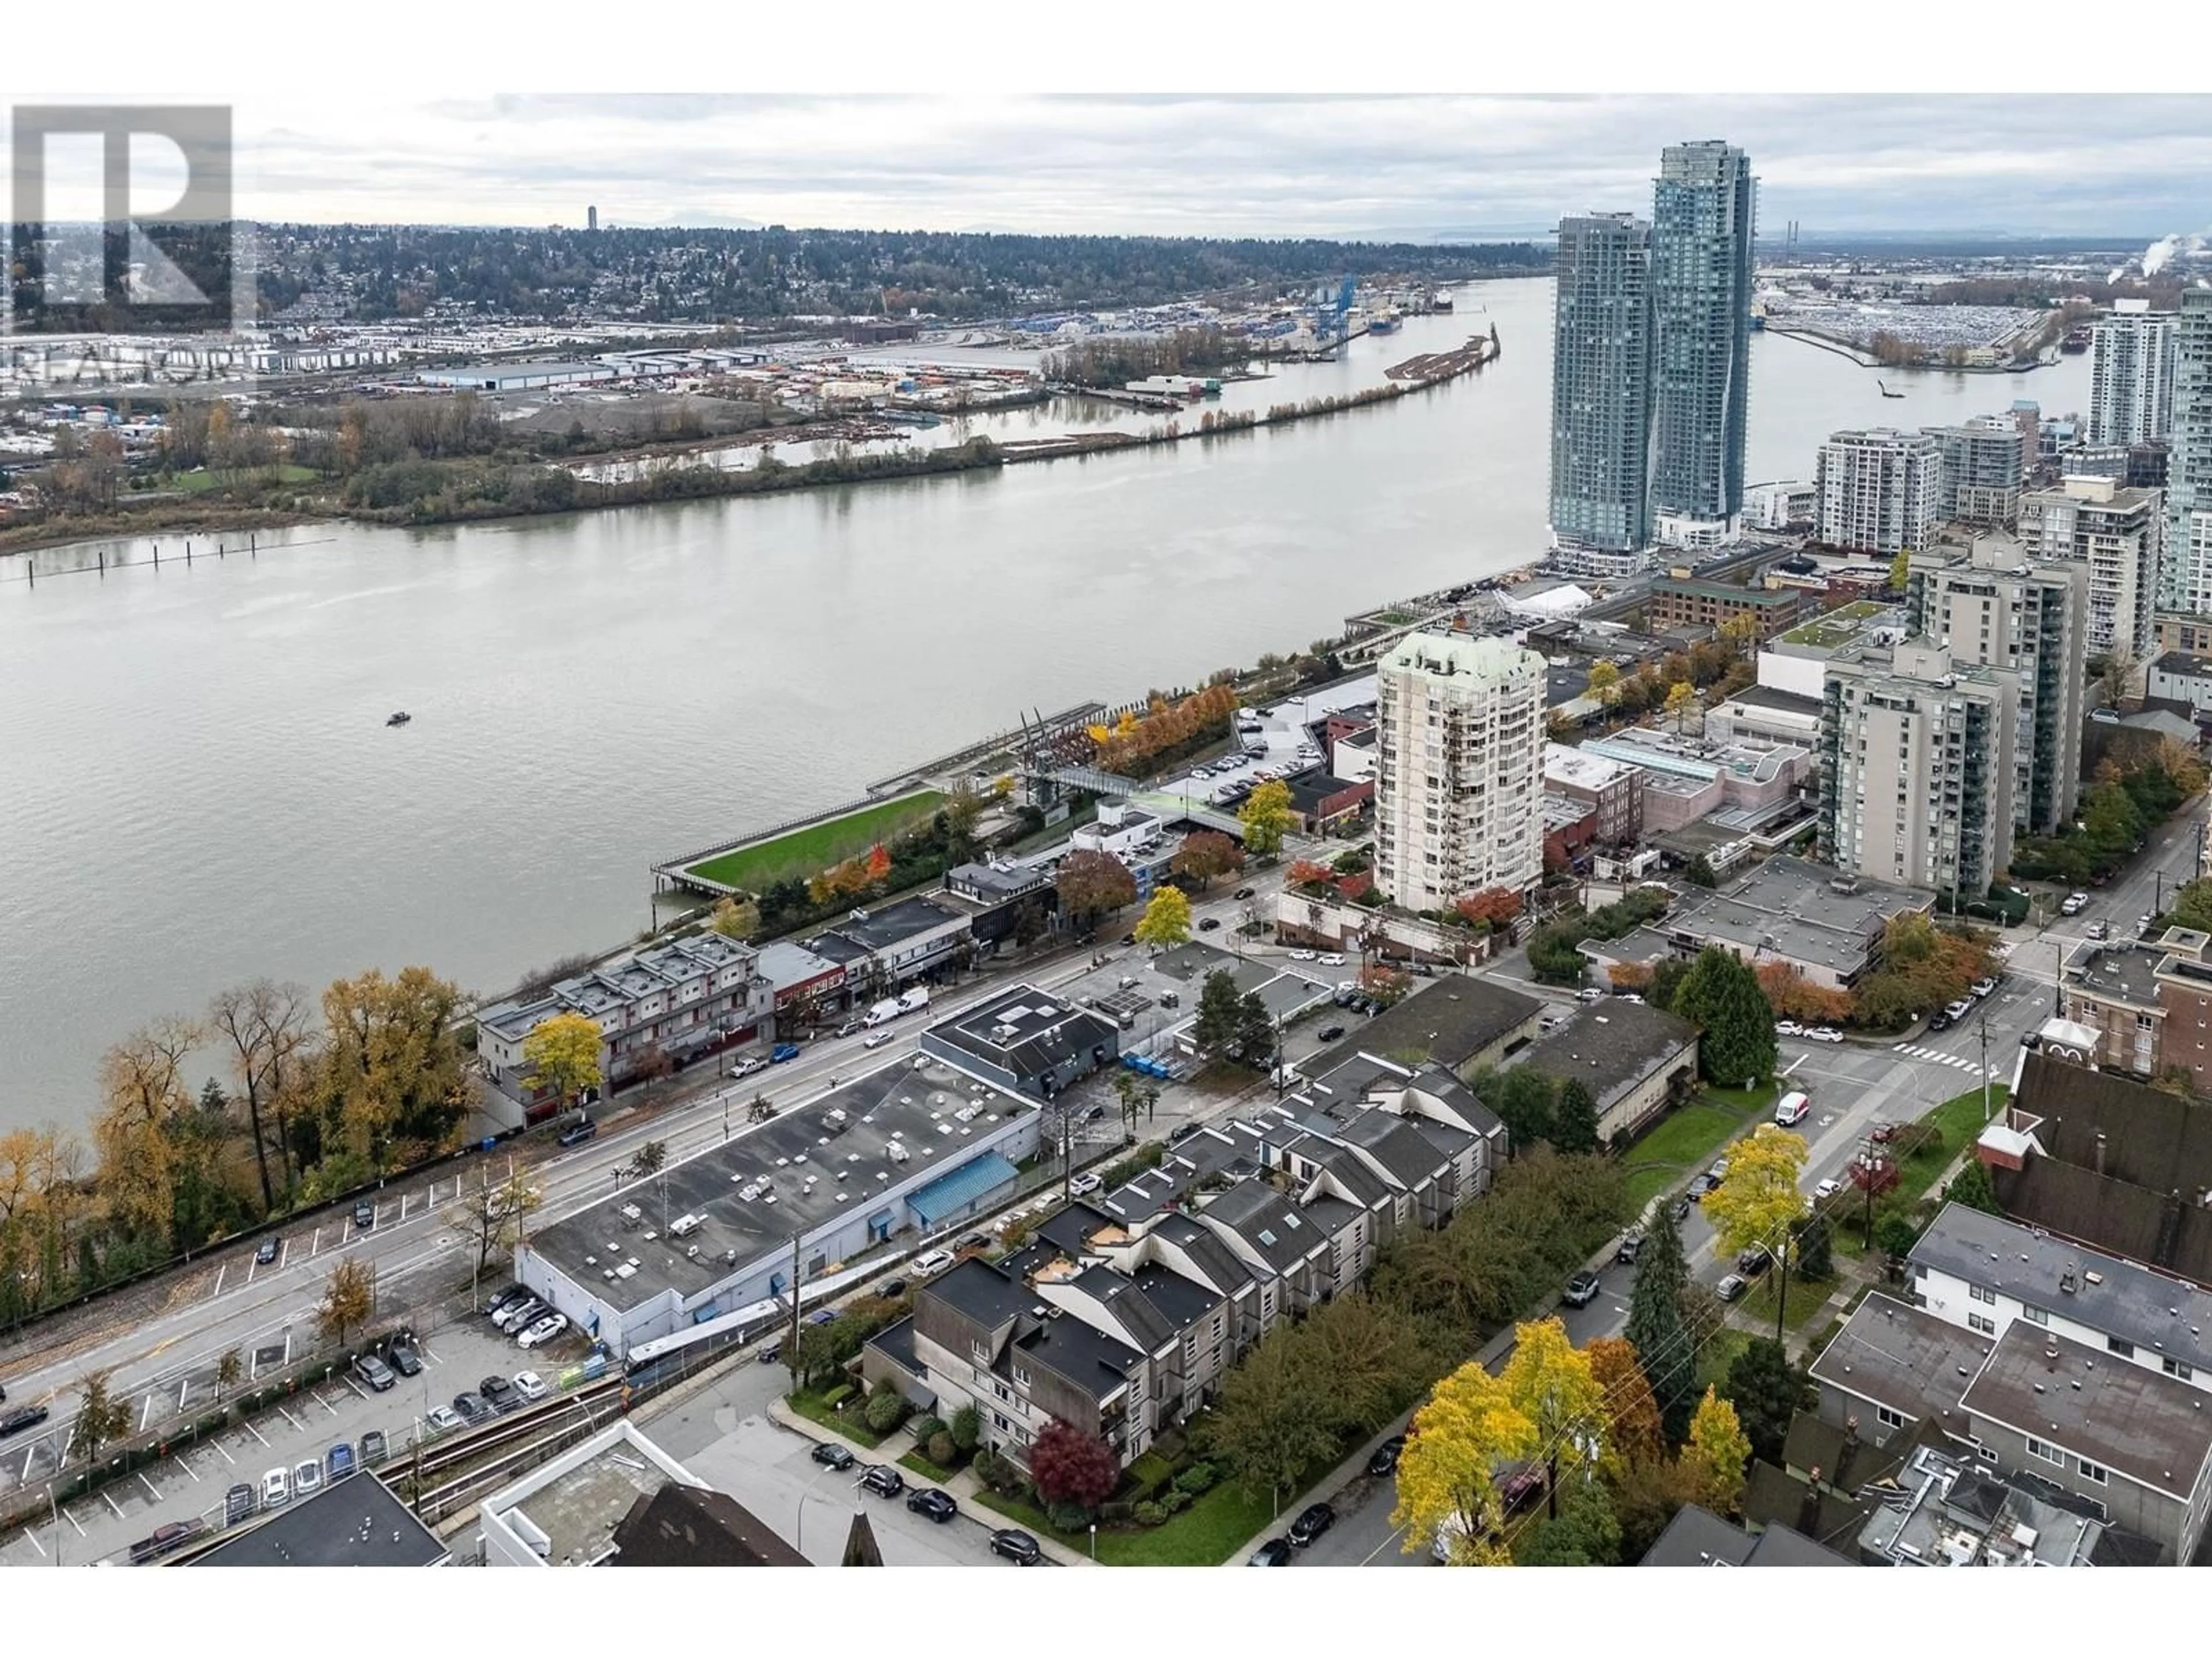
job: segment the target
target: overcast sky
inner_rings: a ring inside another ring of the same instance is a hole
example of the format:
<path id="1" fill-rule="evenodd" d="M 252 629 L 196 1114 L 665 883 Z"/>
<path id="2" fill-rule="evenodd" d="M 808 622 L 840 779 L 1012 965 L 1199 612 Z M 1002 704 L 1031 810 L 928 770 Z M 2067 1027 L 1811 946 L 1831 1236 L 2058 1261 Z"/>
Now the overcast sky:
<path id="1" fill-rule="evenodd" d="M 605 224 L 745 224 L 1181 234 L 1495 236 L 1541 234 L 1565 212 L 1650 207 L 1650 181 L 1663 143 L 1722 137 L 1748 149 L 1761 182 L 1761 229 L 1797 219 L 1810 231 L 1948 230 L 2143 235 L 2204 229 L 2212 217 L 2212 98 L 2163 96 L 1407 97 L 1025 97 L 500 96 L 368 102 L 335 88 L 312 100 L 249 100 L 239 105 L 242 212 L 258 219 L 577 225 L 594 203 Z"/>

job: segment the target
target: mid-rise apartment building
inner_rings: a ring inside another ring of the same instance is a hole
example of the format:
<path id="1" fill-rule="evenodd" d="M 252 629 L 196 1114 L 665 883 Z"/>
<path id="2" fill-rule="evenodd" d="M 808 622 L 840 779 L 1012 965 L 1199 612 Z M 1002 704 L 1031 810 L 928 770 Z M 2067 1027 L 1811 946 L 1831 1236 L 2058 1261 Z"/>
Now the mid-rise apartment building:
<path id="1" fill-rule="evenodd" d="M 1988 526 L 2010 523 L 2024 483 L 2023 453 L 2019 422 L 2010 416 L 1978 416 L 1960 426 L 1923 428 L 1923 434 L 1935 441 L 1940 458 L 1936 509 L 1938 517 Z"/>
<path id="2" fill-rule="evenodd" d="M 1978 664 L 2014 673 L 2019 682 L 2018 728 L 2013 750 L 2014 830 L 2051 834 L 2071 820 L 2078 800 L 2089 573 L 2081 562 L 2028 560 L 2015 539 L 1989 536 L 1962 550 L 1949 546 L 1913 553 L 1909 565 L 1906 616 L 1913 638 L 1948 647 L 1954 664 Z"/>
<path id="3" fill-rule="evenodd" d="M 1378 753 L 1376 788 L 1376 880 L 1403 908 L 1437 910 L 1470 893 L 1496 888 L 1523 891 L 1541 879 L 1543 822 L 1541 812 L 1547 670 L 1544 658 L 1498 638 L 1455 635 L 1410 635 L 1377 664 Z"/>
<path id="4" fill-rule="evenodd" d="M 2184 292 L 2176 324 L 2172 417 L 2172 441 L 2167 487 L 2168 524 L 2161 587 L 2160 608 L 2196 616 L 2212 614 L 2212 289 L 2191 288 Z"/>
<path id="5" fill-rule="evenodd" d="M 1562 545 L 1623 553 L 1641 550 L 1652 542 L 1649 477 L 1651 327 L 1650 283 L 1650 226 L 1631 214 L 1610 213 L 1567 218 L 1559 226 L 1555 273 L 1555 342 L 1551 441 L 1551 526 L 1554 539 Z"/>
<path id="6" fill-rule="evenodd" d="M 2156 591 L 2165 530 L 2163 498 L 2157 489 L 2122 488 L 2112 478 L 2068 476 L 2057 489 L 2030 491 L 2020 498 L 2018 531 L 2023 550 L 2031 560 L 2072 560 L 2088 570 L 2087 651 L 2097 654 L 2123 654 L 2139 661 L 2154 652 Z"/>
<path id="7" fill-rule="evenodd" d="M 2116 301 L 2112 313 L 2098 319 L 2093 331 L 2093 388 L 2087 417 L 2087 441 L 2093 444 L 2132 445 L 2164 440 L 2171 429 L 2177 319 L 2173 313 L 2152 313 L 2146 299 L 2122 299 Z"/>
<path id="8" fill-rule="evenodd" d="M 1944 460 L 1936 439 L 1929 434 L 1877 428 L 1836 432 L 1820 449 L 1816 474 L 1818 498 L 1815 538 L 1830 546 L 1886 556 L 1926 545 L 1929 526 L 1937 520 Z"/>
<path id="9" fill-rule="evenodd" d="M 1831 659 L 1826 667 L 1820 754 L 1820 854 L 1843 871 L 1968 897 L 1980 897 L 2009 862 L 2013 837 L 2013 748 L 2019 724 L 2019 682 L 2011 672 L 1954 663 L 1943 647 L 1913 642 L 1887 651 L 1861 649 Z"/>

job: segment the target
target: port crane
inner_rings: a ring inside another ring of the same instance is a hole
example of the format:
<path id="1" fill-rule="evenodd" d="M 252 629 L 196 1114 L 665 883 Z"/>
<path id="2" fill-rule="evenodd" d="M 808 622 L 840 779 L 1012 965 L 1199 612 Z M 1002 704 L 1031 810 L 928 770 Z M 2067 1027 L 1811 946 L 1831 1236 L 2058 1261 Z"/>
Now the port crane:
<path id="1" fill-rule="evenodd" d="M 1324 294 L 1317 307 L 1314 327 L 1316 349 L 1332 351 L 1345 342 L 1349 331 L 1348 319 L 1356 295 L 1356 279 L 1351 276 L 1346 276 L 1333 301 Z"/>

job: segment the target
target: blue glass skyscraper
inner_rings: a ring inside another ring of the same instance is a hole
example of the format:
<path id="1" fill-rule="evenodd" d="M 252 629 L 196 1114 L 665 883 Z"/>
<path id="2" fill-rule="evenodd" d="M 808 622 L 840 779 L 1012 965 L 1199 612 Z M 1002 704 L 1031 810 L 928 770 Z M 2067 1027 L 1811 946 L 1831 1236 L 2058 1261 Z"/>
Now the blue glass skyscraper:
<path id="1" fill-rule="evenodd" d="M 1711 544 L 1729 538 L 1741 522 L 1748 386 L 1749 318 L 1753 293 L 1754 186 L 1745 153 L 1717 139 L 1668 146 L 1655 187 L 1651 241 L 1654 343 L 1650 478 L 1653 511 L 1662 540 L 1689 545 Z"/>

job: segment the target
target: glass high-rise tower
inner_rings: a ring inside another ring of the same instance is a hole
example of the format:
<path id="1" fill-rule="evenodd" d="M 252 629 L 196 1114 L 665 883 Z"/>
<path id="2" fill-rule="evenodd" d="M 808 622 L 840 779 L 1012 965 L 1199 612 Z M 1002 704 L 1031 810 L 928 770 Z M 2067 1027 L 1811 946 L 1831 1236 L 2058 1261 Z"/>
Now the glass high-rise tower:
<path id="1" fill-rule="evenodd" d="M 2212 614 L 2212 290 L 2192 288 L 2183 292 L 2175 334 L 2175 354 L 2171 406 L 2172 445 L 2167 490 L 2168 523 L 2161 582 L 2163 607 L 2198 615 Z"/>
<path id="2" fill-rule="evenodd" d="M 1650 226 L 1628 213 L 1571 216 L 1560 222 L 1556 262 L 1555 354 L 1552 415 L 1550 519 L 1553 536 L 1562 546 L 1633 553 L 1651 544 L 1649 477 L 1651 314 L 1650 289 Z"/>
<path id="3" fill-rule="evenodd" d="M 1712 545 L 1729 538 L 1740 524 L 1743 491 L 1753 271 L 1754 185 L 1747 157 L 1741 150 L 1717 139 L 1670 146 L 1664 149 L 1655 190 L 1651 237 L 1651 283 L 1655 319 L 1650 477 L 1652 505 L 1661 539 L 1687 545 Z"/>

